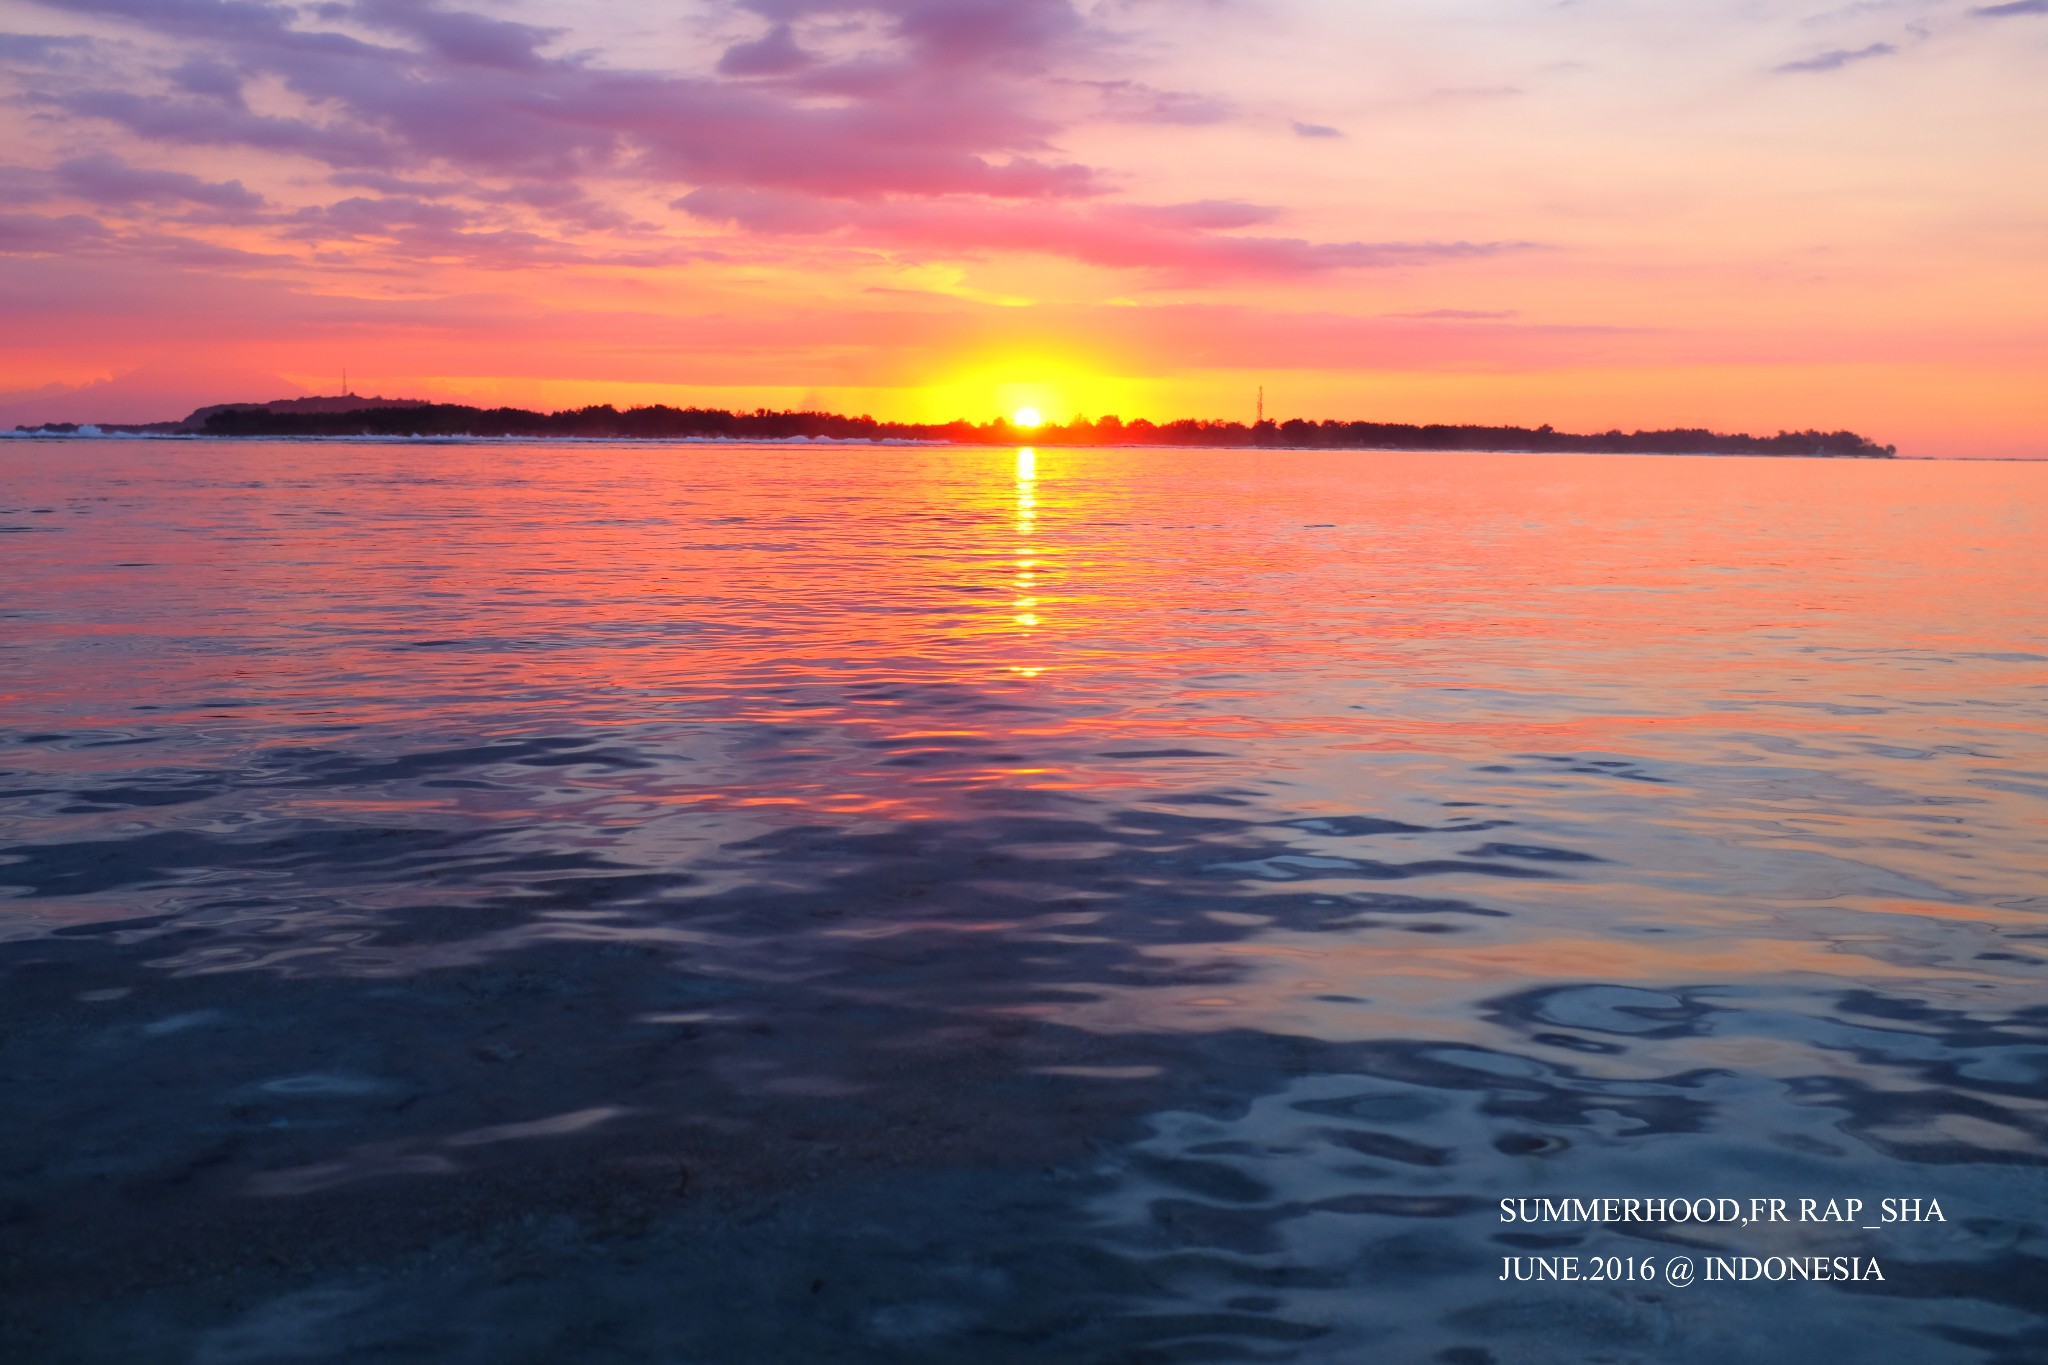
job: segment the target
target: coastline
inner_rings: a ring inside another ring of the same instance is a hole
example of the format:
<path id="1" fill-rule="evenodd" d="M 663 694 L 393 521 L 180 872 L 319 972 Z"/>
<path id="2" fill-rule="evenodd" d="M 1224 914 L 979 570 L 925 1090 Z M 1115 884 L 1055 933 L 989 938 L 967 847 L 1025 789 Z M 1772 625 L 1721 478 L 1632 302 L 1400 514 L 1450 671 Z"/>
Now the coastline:
<path id="1" fill-rule="evenodd" d="M 1543 426 L 1258 418 L 1252 425 L 1232 420 L 1182 418 L 1166 421 L 1076 416 L 1065 422 L 1041 422 L 1035 411 L 1006 420 L 913 423 L 813 410 L 733 410 L 656 404 L 621 410 L 609 404 L 551 411 L 343 395 L 204 406 L 178 421 L 142 423 L 47 422 L 15 427 L 16 433 L 64 435 L 193 435 L 272 438 L 456 438 L 795 441 L 1069 447 L 1109 446 L 1275 449 L 1377 449 L 1440 451 L 1629 453 L 1893 458 L 1897 449 L 1852 431 L 1782 430 L 1770 436 L 1717 432 L 1703 427 L 1567 432 Z"/>
<path id="2" fill-rule="evenodd" d="M 152 441 L 245 443 L 412 445 L 526 445 L 663 447 L 667 446 L 979 449 L 1011 446 L 1068 450 L 1239 450 L 1250 453 L 1278 451 L 1377 454 L 1650 456 L 1664 458 L 1872 460 L 1938 461 L 1948 457 L 1882 453 L 1765 452 L 1733 450 L 1660 451 L 1476 446 L 1444 447 L 1409 445 L 1298 445 L 1281 443 L 1254 445 L 1190 444 L 1151 442 L 1061 442 L 1025 437 L 1003 442 L 887 437 L 576 436 L 570 435 L 386 434 L 226 434 L 211 432 L 144 432 L 100 429 L 69 432 L 36 430 L 0 431 L 0 440 L 52 444 L 101 441 Z M 1967 457 L 2024 462 L 2048 457 Z"/>

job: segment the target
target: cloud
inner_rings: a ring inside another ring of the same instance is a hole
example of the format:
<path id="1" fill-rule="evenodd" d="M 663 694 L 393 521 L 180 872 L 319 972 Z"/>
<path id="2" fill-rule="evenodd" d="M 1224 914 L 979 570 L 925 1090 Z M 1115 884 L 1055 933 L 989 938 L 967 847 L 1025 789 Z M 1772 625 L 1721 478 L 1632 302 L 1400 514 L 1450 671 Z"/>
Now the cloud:
<path id="1" fill-rule="evenodd" d="M 1393 313 L 1382 315 L 1389 318 L 1412 320 L 1502 320 L 1518 316 L 1517 310 L 1502 310 L 1496 311 L 1441 308 L 1431 310 Z"/>
<path id="2" fill-rule="evenodd" d="M 0 255 L 36 255 L 67 254 L 85 247 L 98 246 L 110 240 L 112 235 L 98 219 L 76 214 L 56 218 L 35 214 L 0 214 Z"/>
<path id="3" fill-rule="evenodd" d="M 229 368 L 171 355 L 114 378 L 82 384 L 54 383 L 35 390 L 0 393 L 0 425 L 54 421 L 143 422 L 181 417 L 203 403 L 220 401 L 224 394 L 255 401 L 303 393 L 301 387 L 266 371 Z"/>
<path id="4" fill-rule="evenodd" d="M 414 233 L 442 239 L 467 230 L 475 220 L 470 212 L 453 205 L 400 197 L 380 198 L 355 197 L 329 205 L 301 210 L 297 217 L 302 226 L 293 230 L 294 236 L 317 241 L 369 238 L 395 238 Z"/>
<path id="5" fill-rule="evenodd" d="M 319 124 L 295 118 L 257 114 L 242 108 L 161 98 L 108 87 L 33 96 L 31 101 L 84 117 L 102 119 L 118 125 L 147 140 L 180 144 L 226 146 L 305 156 L 332 166 L 356 167 L 386 165 L 400 159 L 391 141 L 365 128 Z"/>
<path id="6" fill-rule="evenodd" d="M 31 167 L 16 165 L 0 165 L 0 204 L 27 204 L 44 202 L 53 197 L 47 172 Z"/>
<path id="7" fill-rule="evenodd" d="M 208 58 L 196 57 L 165 74 L 173 85 L 189 93 L 215 99 L 239 108 L 246 108 L 243 96 L 244 74 L 234 67 Z"/>
<path id="8" fill-rule="evenodd" d="M 69 194 L 103 206 L 190 203 L 226 211 L 259 209 L 265 204 L 262 196 L 245 188 L 239 180 L 214 183 L 186 173 L 135 168 L 116 157 L 104 154 L 65 161 L 55 168 L 56 182 Z"/>
<path id="9" fill-rule="evenodd" d="M 416 200 L 464 199 L 476 204 L 520 207 L 533 210 L 547 220 L 592 231 L 626 231 L 641 233 L 655 231 L 652 225 L 634 222 L 627 214 L 591 196 L 574 180 L 517 180 L 503 185 L 474 180 L 422 180 L 373 171 L 342 171 L 328 176 L 328 183 L 339 188 L 364 189 L 389 198 Z"/>
<path id="10" fill-rule="evenodd" d="M 737 76 L 780 76 L 794 74 L 815 64 L 815 59 L 798 47 L 789 24 L 777 24 L 760 39 L 735 45 L 724 53 L 716 67 L 719 74 Z"/>
<path id="11" fill-rule="evenodd" d="M 341 171 L 328 176 L 329 182 L 337 187 L 367 189 L 383 194 L 440 198 L 465 193 L 474 188 L 473 182 L 464 181 L 428 181 L 412 179 L 377 171 Z"/>
<path id="12" fill-rule="evenodd" d="M 117 18 L 153 32 L 208 45 L 210 67 L 183 67 L 176 94 L 132 83 L 39 91 L 31 99 L 78 116 L 109 120 L 151 140 L 254 148 L 309 157 L 332 168 L 406 173 L 438 162 L 472 175 L 547 177 L 642 174 L 700 185 L 783 187 L 842 197 L 960 193 L 1019 199 L 1072 197 L 1101 191 L 1097 171 L 1048 155 L 1059 123 L 1036 108 L 1044 92 L 1029 80 L 1087 43 L 1087 26 L 1068 0 L 760 0 L 748 6 L 776 23 L 768 37 L 726 53 L 749 78 L 728 80 L 596 67 L 581 57 L 544 54 L 557 32 L 407 0 L 366 0 L 315 9 L 408 40 L 406 45 L 379 43 L 336 30 L 298 27 L 303 11 L 253 0 L 45 0 L 61 10 Z M 798 66 L 791 22 L 879 13 L 883 42 L 877 51 Z M 317 114 L 257 113 L 240 105 L 237 76 L 273 77 Z"/>
<path id="13" fill-rule="evenodd" d="M 1098 95 L 1100 116 L 1119 122 L 1195 126 L 1218 123 L 1235 116 L 1236 106 L 1221 97 L 1184 91 L 1162 90 L 1127 78 L 1123 80 L 1078 80 L 1063 83 L 1076 87 L 1094 90 Z"/>
<path id="14" fill-rule="evenodd" d="M 834 236 L 846 242 L 874 250 L 956 257 L 991 251 L 1014 251 L 1059 256 L 1102 267 L 1141 271 L 1178 283 L 1199 284 L 1244 278 L 1303 276 L 1338 270 L 1378 268 L 1434 260 L 1483 256 L 1530 248 L 1528 243 L 1413 242 L 1313 242 L 1293 238 L 1231 235 L 1221 230 L 1267 221 L 1274 211 L 1222 200 L 1163 206 L 1105 205 L 1089 208 L 1050 204 L 996 208 L 964 199 L 847 204 L 769 192 L 706 189 L 681 197 L 674 206 L 690 214 L 764 234 Z"/>
<path id="15" fill-rule="evenodd" d="M 726 46 L 709 75 L 602 66 L 591 55 L 555 52 L 563 32 L 431 0 L 40 0 L 48 8 L 118 22 L 163 39 L 149 69 L 32 86 L 23 97 L 33 109 L 113 124 L 150 144 L 247 149 L 316 162 L 342 199 L 278 212 L 245 187 L 100 157 L 69 160 L 56 175 L 67 191 L 101 205 L 195 205 L 221 214 L 266 212 L 282 245 L 331 268 L 379 269 L 378 262 L 456 262 L 494 269 L 573 262 L 672 262 L 706 255 L 611 205 L 604 187 L 658 184 L 686 214 L 764 238 L 814 238 L 857 251 L 956 259 L 1007 251 L 1043 254 L 1182 283 L 1295 276 L 1493 254 L 1525 243 L 1312 241 L 1264 231 L 1275 211 L 1224 199 L 1158 206 L 1114 202 L 1103 172 L 1062 155 L 1056 137 L 1077 117 L 1195 126 L 1236 116 L 1227 100 L 1082 75 L 1128 50 L 1070 0 L 733 0 L 726 8 L 760 24 L 756 37 Z M 1294 121 L 1297 136 L 1338 139 L 1340 129 Z M 572 240 L 580 233 L 612 235 L 604 244 Z"/>
<path id="16" fill-rule="evenodd" d="M 372 198 L 359 196 L 328 205 L 298 210 L 285 237 L 319 247 L 360 247 L 366 251 L 333 257 L 331 262 L 384 271 L 404 262 L 448 262 L 485 270 L 510 270 L 574 264 L 652 266 L 671 265 L 703 256 L 702 251 L 661 241 L 638 247 L 588 245 L 501 222 L 493 210 L 402 196 Z M 497 196 L 511 201 L 517 189 Z"/>
<path id="17" fill-rule="evenodd" d="M 1121 205 L 1106 211 L 1117 217 L 1135 222 L 1182 230 L 1225 230 L 1261 225 L 1275 220 L 1282 215 L 1278 208 L 1232 200 L 1203 200 L 1167 205 Z"/>
<path id="18" fill-rule="evenodd" d="M 2038 14 L 2048 14 L 2048 0 L 2013 0 L 2009 3 L 1973 8 L 1968 12 L 1975 17 L 1994 18 Z"/>
<path id="19" fill-rule="evenodd" d="M 0 33 L 0 60 L 28 65 L 58 64 L 67 60 L 90 46 L 93 40 L 82 36 L 59 36 Z"/>
<path id="20" fill-rule="evenodd" d="M 1880 42 L 1858 49 L 1837 49 L 1828 51 L 1808 59 L 1786 63 L 1772 69 L 1778 73 L 1807 73 L 1832 71 L 1854 63 L 1895 54 L 1897 50 L 1893 44 Z"/>
<path id="21" fill-rule="evenodd" d="M 243 269 L 275 263 L 279 259 L 190 237 L 147 231 L 118 231 L 92 215 L 72 214 L 56 217 L 34 214 L 0 214 L 0 256 L 77 258 L 102 261 L 126 258 L 165 265 L 212 269 Z"/>
<path id="22" fill-rule="evenodd" d="M 357 18 L 379 28 L 419 40 L 431 55 L 453 64 L 520 73 L 536 71 L 544 64 L 537 50 L 560 37 L 562 31 L 491 18 L 471 12 L 446 9 L 428 0 L 356 0 L 352 11 Z"/>
<path id="23" fill-rule="evenodd" d="M 1046 72 L 1058 59 L 1093 47 L 1093 33 L 1071 0 L 746 0 L 743 7 L 780 24 L 814 16 L 841 19 L 862 13 L 882 16 L 889 36 L 904 47 L 910 71 Z"/>

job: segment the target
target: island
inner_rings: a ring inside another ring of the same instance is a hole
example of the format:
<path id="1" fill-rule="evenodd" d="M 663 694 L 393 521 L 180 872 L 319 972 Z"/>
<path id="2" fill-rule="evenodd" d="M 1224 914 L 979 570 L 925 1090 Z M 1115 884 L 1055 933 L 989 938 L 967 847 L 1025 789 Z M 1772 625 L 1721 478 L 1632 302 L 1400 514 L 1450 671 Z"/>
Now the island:
<path id="1" fill-rule="evenodd" d="M 1897 450 L 1850 431 L 1783 431 L 1769 437 L 1687 429 L 1574 433 L 1539 427 L 1291 419 L 1254 422 L 1184 419 L 1159 423 L 1113 416 L 1023 427 L 1006 420 L 905 423 L 816 411 L 732 410 L 654 405 L 619 409 L 609 404 L 547 412 L 406 400 L 345 398 L 277 400 L 269 403 L 210 405 L 180 421 L 139 425 L 100 424 L 106 433 L 279 438 L 544 438 L 770 441 L 811 440 L 1062 446 L 1154 446 L 1724 455 L 1895 459 Z M 77 432 L 75 424 L 16 428 L 28 434 Z"/>

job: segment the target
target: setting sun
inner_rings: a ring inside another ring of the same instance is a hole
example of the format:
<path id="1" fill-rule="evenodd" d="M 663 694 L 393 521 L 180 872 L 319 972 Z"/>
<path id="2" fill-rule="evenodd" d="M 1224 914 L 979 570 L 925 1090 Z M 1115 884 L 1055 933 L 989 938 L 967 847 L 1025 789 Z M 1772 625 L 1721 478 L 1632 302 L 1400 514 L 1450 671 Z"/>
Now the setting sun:
<path id="1" fill-rule="evenodd" d="M 1042 425 L 1043 419 L 1038 409 L 1034 407 L 1026 406 L 1017 409 L 1012 416 L 1012 425 L 1027 428 L 1032 428 Z"/>

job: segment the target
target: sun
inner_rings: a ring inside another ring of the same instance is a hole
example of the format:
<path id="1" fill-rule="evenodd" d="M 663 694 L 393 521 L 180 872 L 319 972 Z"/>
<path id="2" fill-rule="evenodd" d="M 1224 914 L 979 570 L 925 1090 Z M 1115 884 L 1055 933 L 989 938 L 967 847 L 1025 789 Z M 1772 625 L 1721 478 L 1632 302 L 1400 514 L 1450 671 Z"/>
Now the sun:
<path id="1" fill-rule="evenodd" d="M 1014 413 L 1011 420 L 1013 426 L 1024 428 L 1034 428 L 1042 425 L 1043 419 L 1038 409 L 1030 406 L 1019 407 Z"/>

